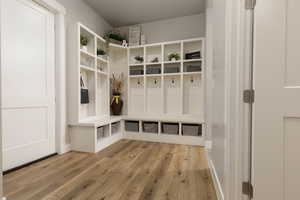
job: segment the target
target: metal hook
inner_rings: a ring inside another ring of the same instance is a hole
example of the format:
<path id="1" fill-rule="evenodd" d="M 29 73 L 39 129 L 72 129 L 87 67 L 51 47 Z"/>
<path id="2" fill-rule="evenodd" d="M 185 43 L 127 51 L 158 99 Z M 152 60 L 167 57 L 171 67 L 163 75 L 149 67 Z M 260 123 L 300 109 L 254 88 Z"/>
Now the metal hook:
<path id="1" fill-rule="evenodd" d="M 194 81 L 193 76 L 191 76 L 191 83 L 195 82 Z"/>
<path id="2" fill-rule="evenodd" d="M 154 83 L 157 84 L 157 79 L 155 79 Z"/>
<path id="3" fill-rule="evenodd" d="M 139 78 L 137 84 L 140 85 L 140 80 Z"/>

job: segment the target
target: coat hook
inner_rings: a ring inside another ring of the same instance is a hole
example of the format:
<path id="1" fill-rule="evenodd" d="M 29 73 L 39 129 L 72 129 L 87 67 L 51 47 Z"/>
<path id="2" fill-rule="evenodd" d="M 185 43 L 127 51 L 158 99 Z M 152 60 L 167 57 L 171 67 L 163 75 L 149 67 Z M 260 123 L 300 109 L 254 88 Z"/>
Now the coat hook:
<path id="1" fill-rule="evenodd" d="M 176 83 L 175 82 L 174 78 L 173 80 L 172 78 L 172 84 Z"/>
<path id="2" fill-rule="evenodd" d="M 157 84 L 157 79 L 155 79 L 154 83 Z"/>
<path id="3" fill-rule="evenodd" d="M 195 82 L 194 81 L 193 76 L 191 76 L 191 83 Z"/>
<path id="4" fill-rule="evenodd" d="M 137 84 L 140 85 L 140 80 L 139 78 Z"/>

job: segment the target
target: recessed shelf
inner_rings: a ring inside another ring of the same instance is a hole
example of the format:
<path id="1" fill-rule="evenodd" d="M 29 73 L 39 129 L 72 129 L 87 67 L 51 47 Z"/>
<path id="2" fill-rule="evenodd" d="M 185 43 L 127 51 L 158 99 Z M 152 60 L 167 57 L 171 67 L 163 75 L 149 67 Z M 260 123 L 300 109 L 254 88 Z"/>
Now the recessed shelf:
<path id="1" fill-rule="evenodd" d="M 200 62 L 204 59 L 187 59 L 182 61 L 185 63 L 194 62 Z"/>
<path id="2" fill-rule="evenodd" d="M 176 61 L 164 61 L 164 64 L 175 64 L 183 62 L 181 61 L 183 60 L 178 60 Z"/>
<path id="3" fill-rule="evenodd" d="M 201 72 L 184 72 L 183 75 L 201 75 L 203 73 Z"/>
<path id="4" fill-rule="evenodd" d="M 101 62 L 108 63 L 109 61 L 108 60 L 101 57 L 97 56 L 97 60 Z"/>
<path id="5" fill-rule="evenodd" d="M 81 65 L 81 67 L 80 65 L 81 69 L 87 70 L 92 72 L 96 71 L 92 68 L 87 66 Z"/>
<path id="6" fill-rule="evenodd" d="M 130 64 L 130 66 L 143 66 L 145 64 L 143 63 L 133 63 L 135 64 Z"/>
<path id="7" fill-rule="evenodd" d="M 152 62 L 144 64 L 148 66 L 151 65 L 162 65 L 162 63 L 160 62 L 155 62 L 151 63 Z"/>
<path id="8" fill-rule="evenodd" d="M 143 75 L 131 75 L 128 77 L 133 78 L 143 78 L 145 76 Z"/>
<path id="9" fill-rule="evenodd" d="M 94 58 L 95 58 L 95 54 L 94 56 L 93 54 L 81 49 L 80 51 L 81 53 L 86 55 L 87 56 Z"/>
<path id="10" fill-rule="evenodd" d="M 97 70 L 97 73 L 107 76 L 110 75 L 106 72 L 102 72 L 104 71 Z"/>
<path id="11" fill-rule="evenodd" d="M 164 73 L 163 76 L 179 76 L 183 73 Z"/>

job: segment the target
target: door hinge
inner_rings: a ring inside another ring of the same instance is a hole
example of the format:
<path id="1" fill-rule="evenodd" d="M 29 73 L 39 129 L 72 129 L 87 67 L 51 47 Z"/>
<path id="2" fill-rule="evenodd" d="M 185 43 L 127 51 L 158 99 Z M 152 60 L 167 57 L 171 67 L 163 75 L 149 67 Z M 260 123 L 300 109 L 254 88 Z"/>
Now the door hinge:
<path id="1" fill-rule="evenodd" d="M 244 90 L 243 95 L 243 99 L 244 103 L 248 103 L 250 104 L 254 103 L 255 97 L 255 91 L 251 89 L 247 90 Z"/>
<path id="2" fill-rule="evenodd" d="M 253 197 L 253 191 L 254 193 L 253 189 L 253 185 L 249 182 L 243 182 L 242 184 L 242 188 L 243 194 L 249 196 L 251 200 Z"/>
<path id="3" fill-rule="evenodd" d="M 256 4 L 256 0 L 245 0 L 245 9 L 248 10 L 253 10 L 255 8 Z"/>

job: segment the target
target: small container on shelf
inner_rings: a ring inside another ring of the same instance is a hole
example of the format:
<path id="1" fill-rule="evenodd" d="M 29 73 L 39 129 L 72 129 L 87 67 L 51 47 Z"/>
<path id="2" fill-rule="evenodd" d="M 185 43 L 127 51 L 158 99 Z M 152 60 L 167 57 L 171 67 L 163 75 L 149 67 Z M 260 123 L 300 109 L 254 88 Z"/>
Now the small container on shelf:
<path id="1" fill-rule="evenodd" d="M 159 65 L 150 65 L 148 66 L 147 66 L 146 70 L 146 74 L 161 74 L 161 66 Z"/>
<path id="2" fill-rule="evenodd" d="M 164 73 L 167 73 L 165 74 L 170 73 L 179 73 L 180 71 L 180 64 L 165 64 L 164 71 Z"/>
<path id="3" fill-rule="evenodd" d="M 158 133 L 158 122 L 143 122 L 143 132 L 148 133 Z"/>
<path id="4" fill-rule="evenodd" d="M 129 132 L 139 132 L 139 121 L 132 121 L 128 120 L 126 121 L 125 122 L 125 130 Z"/>
<path id="5" fill-rule="evenodd" d="M 131 66 L 130 69 L 130 75 L 143 75 L 144 73 L 144 67 L 142 66 Z"/>
<path id="6" fill-rule="evenodd" d="M 187 136 L 201 136 L 202 134 L 202 125 L 200 124 L 182 124 L 182 135 Z"/>
<path id="7" fill-rule="evenodd" d="M 190 51 L 185 53 L 185 58 L 186 60 L 197 59 L 201 59 L 201 51 L 199 50 L 195 51 Z"/>
<path id="8" fill-rule="evenodd" d="M 177 123 L 162 123 L 162 134 L 178 135 L 179 135 L 179 124 Z"/>

